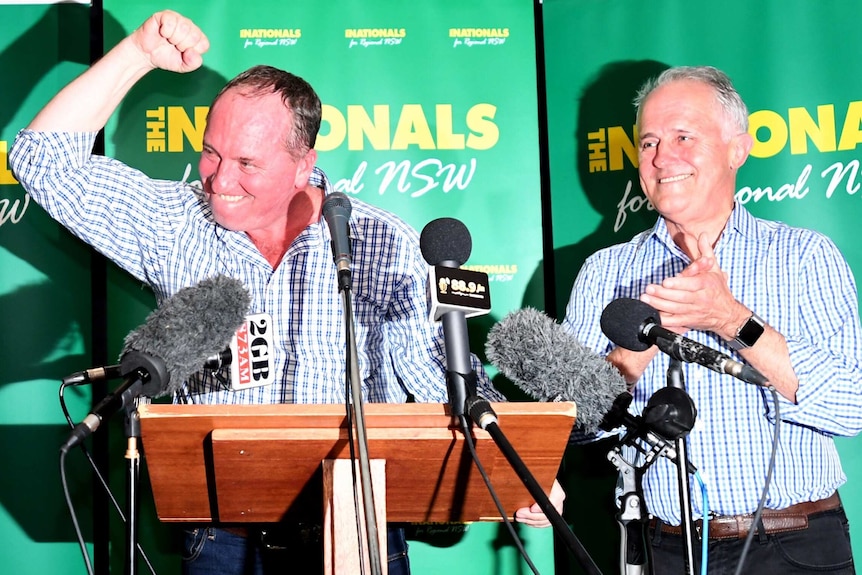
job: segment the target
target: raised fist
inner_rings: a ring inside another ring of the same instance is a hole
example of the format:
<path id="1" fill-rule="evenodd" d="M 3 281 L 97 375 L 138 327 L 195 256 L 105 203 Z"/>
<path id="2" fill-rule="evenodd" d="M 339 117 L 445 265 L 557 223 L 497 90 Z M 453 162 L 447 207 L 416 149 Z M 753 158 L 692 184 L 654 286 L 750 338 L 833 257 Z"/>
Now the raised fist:
<path id="1" fill-rule="evenodd" d="M 205 34 L 189 19 L 171 10 L 165 10 L 154 14 L 132 33 L 131 40 L 153 67 L 183 73 L 195 70 L 202 65 L 202 56 L 209 48 L 209 41 Z"/>

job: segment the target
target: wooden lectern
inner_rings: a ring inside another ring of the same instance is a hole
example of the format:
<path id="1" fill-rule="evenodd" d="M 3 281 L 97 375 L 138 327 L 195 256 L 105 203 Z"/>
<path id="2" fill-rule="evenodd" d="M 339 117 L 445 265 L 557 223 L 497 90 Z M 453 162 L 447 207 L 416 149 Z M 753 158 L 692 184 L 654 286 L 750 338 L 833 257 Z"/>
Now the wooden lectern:
<path id="1" fill-rule="evenodd" d="M 332 475 L 338 469 L 337 460 L 350 459 L 344 404 L 283 405 L 177 405 L 149 404 L 139 406 L 143 450 L 159 518 L 164 522 L 276 523 L 284 521 L 323 521 L 327 570 L 335 570 L 345 549 L 356 548 L 355 518 L 343 522 L 328 516 L 333 506 L 333 490 L 351 490 L 340 499 L 348 501 L 353 514 L 352 484 Z M 379 526 L 381 545 L 385 547 L 385 522 L 451 522 L 498 521 L 502 519 L 472 460 L 461 431 L 453 426 L 447 404 L 376 404 L 363 405 Z M 549 493 L 575 420 L 576 409 L 573 403 L 512 402 L 491 404 L 499 419 L 499 426 L 539 484 Z M 505 510 L 512 511 L 533 504 L 533 499 L 487 432 L 474 427 L 478 455 Z M 342 532 L 340 525 L 352 526 L 352 534 Z M 330 500 L 324 501 L 324 484 Z"/>

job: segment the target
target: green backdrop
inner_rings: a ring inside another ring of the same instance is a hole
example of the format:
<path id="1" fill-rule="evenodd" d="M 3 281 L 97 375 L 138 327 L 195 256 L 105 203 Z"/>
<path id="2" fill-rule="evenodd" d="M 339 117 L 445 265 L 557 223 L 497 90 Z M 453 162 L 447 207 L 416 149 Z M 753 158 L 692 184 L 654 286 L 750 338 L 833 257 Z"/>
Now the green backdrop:
<path id="1" fill-rule="evenodd" d="M 58 448 L 69 431 L 58 402 L 58 386 L 60 377 L 91 364 L 91 319 L 90 252 L 43 213 L 23 192 L 8 170 L 5 154 L 19 128 L 26 124 L 43 103 L 89 62 L 88 8 L 78 5 L 56 6 L 0 6 L 0 70 L 4 79 L 0 85 L 0 282 L 0 490 L 0 532 L 4 541 L 0 553 L 0 569 L 7 573 L 55 573 L 61 565 L 81 567 L 81 557 L 62 495 L 58 469 Z M 91 531 L 90 476 L 80 457 L 69 462 L 69 486 L 85 530 Z M 66 396 L 70 409 L 78 414 L 89 405 L 89 391 L 69 390 Z"/>
<path id="2" fill-rule="evenodd" d="M 855 236 L 862 209 L 859 168 L 860 118 L 862 79 L 851 66 L 862 53 L 855 30 L 862 8 L 855 0 L 806 1 L 729 0 L 722 2 L 671 0 L 643 3 L 620 0 L 544 0 L 548 117 L 554 245 L 556 308 L 562 315 L 574 277 L 584 258 L 598 248 L 625 240 L 654 223 L 656 214 L 648 209 L 638 183 L 633 128 L 635 117 L 632 100 L 641 82 L 670 66 L 709 64 L 727 71 L 749 107 L 751 128 L 756 140 L 752 155 L 739 172 L 737 199 L 756 215 L 822 231 L 836 241 L 859 280 L 862 269 L 862 245 Z M 582 526 L 589 549 L 600 549 L 601 540 L 616 540 L 616 528 L 609 514 L 615 475 L 599 447 L 593 452 L 569 453 L 569 493 L 581 499 L 579 508 L 587 514 L 590 527 Z M 838 438 L 837 442 L 849 483 L 840 490 L 849 516 L 856 558 L 862 557 L 862 503 L 857 490 L 862 481 L 862 465 L 855 454 L 862 445 L 862 438 Z M 609 550 L 602 565 L 611 573 L 614 550 Z M 607 500 L 595 505 L 596 488 L 606 495 Z M 590 496 L 578 497 L 582 485 L 590 485 Z"/>
<path id="3" fill-rule="evenodd" d="M 398 213 L 419 229 L 438 216 L 462 219 L 473 234 L 474 250 L 468 264 L 490 272 L 494 314 L 470 320 L 472 349 L 481 354 L 486 329 L 509 310 L 529 304 L 541 307 L 545 272 L 555 268 L 547 310 L 560 314 L 583 257 L 599 248 L 626 239 L 655 221 L 638 188 L 633 143 L 633 93 L 644 79 L 673 64 L 713 64 L 729 72 L 749 105 L 757 146 L 739 176 L 739 197 L 755 214 L 821 230 L 835 240 L 857 273 L 862 265 L 862 248 L 853 238 L 860 194 L 858 154 L 862 82 L 849 67 L 859 53 L 854 33 L 862 7 L 852 0 L 729 0 L 723 4 L 666 0 L 647 4 L 616 0 L 545 0 L 542 8 L 552 217 L 543 226 L 553 230 L 553 250 L 543 256 L 533 2 L 522 0 L 404 4 L 391 0 L 291 3 L 257 0 L 201 3 L 185 0 L 170 6 L 197 19 L 214 41 L 205 68 L 190 76 L 152 73 L 124 103 L 107 130 L 106 149 L 157 177 L 196 177 L 195 145 L 199 145 L 204 110 L 223 81 L 253 63 L 271 63 L 301 74 L 317 88 L 326 107 L 319 162 L 343 191 Z M 123 336 L 139 324 L 154 304 L 150 292 L 109 265 L 106 283 L 107 330 L 94 334 L 91 271 L 102 264 L 29 201 L 6 169 L 6 147 L 45 101 L 89 62 L 89 5 L 8 5 L 0 6 L 0 102 L 0 321 L 5 329 L 0 354 L 0 532 L 4 537 L 0 560 L 4 573 L 78 573 L 83 569 L 57 476 L 57 448 L 67 430 L 56 397 L 60 377 L 92 365 L 94 340 L 107 339 L 109 358 L 118 355 Z M 605 573 L 616 572 L 616 536 L 612 504 L 615 474 L 605 459 L 607 444 L 568 451 L 562 471 L 568 494 L 566 513 L 579 537 Z M 415 572 L 525 573 L 506 537 L 494 525 L 417 529 L 410 544 Z M 178 572 L 173 530 L 156 522 L 151 501 L 144 500 L 142 541 L 161 574 Z M 105 41 L 109 46 L 161 5 L 150 1 L 108 0 L 104 15 Z M 838 440 L 849 482 L 842 492 L 852 525 L 862 516 L 862 502 L 855 493 L 862 471 L 853 454 L 861 439 Z M 87 534 L 94 531 L 90 475 L 80 458 L 70 458 L 73 497 Z M 122 498 L 122 451 L 118 421 L 102 430 L 113 435 L 107 452 L 115 490 Z M 530 549 L 542 573 L 553 572 L 549 530 L 530 538 Z M 122 569 L 122 527 L 111 514 L 112 570 Z M 73 416 L 80 419 L 90 402 L 89 390 L 70 390 L 67 396 Z M 581 572 L 560 551 L 555 572 Z M 860 557 L 860 532 L 853 530 L 854 548 Z M 512 397 L 518 394 L 504 380 L 496 378 Z"/>

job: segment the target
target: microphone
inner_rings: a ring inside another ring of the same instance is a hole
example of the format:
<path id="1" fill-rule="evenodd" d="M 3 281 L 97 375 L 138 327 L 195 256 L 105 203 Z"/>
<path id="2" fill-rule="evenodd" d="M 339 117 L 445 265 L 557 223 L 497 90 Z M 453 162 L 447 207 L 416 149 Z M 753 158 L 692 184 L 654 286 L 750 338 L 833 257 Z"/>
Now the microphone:
<path id="1" fill-rule="evenodd" d="M 113 365 L 91 368 L 86 370 L 76 372 L 62 379 L 62 383 L 66 385 L 78 385 L 86 383 L 92 383 L 122 377 L 122 372 L 120 363 Z"/>
<path id="2" fill-rule="evenodd" d="M 342 192 L 333 192 L 325 197 L 322 207 L 322 212 L 330 231 L 333 256 L 337 269 L 339 290 L 350 289 L 351 281 L 351 269 L 352 255 L 349 237 L 349 220 L 352 209 L 349 198 Z"/>
<path id="3" fill-rule="evenodd" d="M 467 398 L 476 394 L 476 374 L 472 367 L 466 317 L 488 313 L 490 309 L 487 274 L 458 269 L 469 257 L 472 247 L 472 240 L 469 232 L 463 223 L 453 218 L 440 218 L 427 223 L 420 235 L 420 247 L 423 257 L 429 265 L 428 298 L 429 315 L 432 321 L 442 321 L 447 371 L 447 384 L 452 415 L 458 417 L 465 415 L 465 403 Z"/>
<path id="4" fill-rule="evenodd" d="M 651 306 L 637 299 L 621 298 L 610 302 L 602 312 L 600 323 L 603 333 L 616 345 L 632 351 L 643 351 L 656 344 L 661 351 L 678 360 L 689 363 L 696 363 L 716 372 L 730 375 L 744 382 L 762 386 L 769 386 L 768 380 L 755 368 L 737 361 L 723 353 L 662 327 L 659 312 Z"/>
<path id="5" fill-rule="evenodd" d="M 539 401 L 573 401 L 577 408 L 577 420 L 587 434 L 625 427 L 627 431 L 622 443 L 638 438 L 650 446 L 648 461 L 659 454 L 675 460 L 676 452 L 668 442 L 687 433 L 693 427 L 696 413 L 693 403 L 682 389 L 664 388 L 653 394 L 643 411 L 643 416 L 635 416 L 627 411 L 632 399 L 624 379 L 615 366 L 585 346 L 544 313 L 532 308 L 524 308 L 510 313 L 490 329 L 486 345 L 486 354 L 490 362 L 520 388 Z"/>
<path id="6" fill-rule="evenodd" d="M 539 401 L 573 401 L 577 407 L 577 419 L 586 433 L 595 433 L 616 399 L 627 390 L 626 382 L 614 365 L 584 346 L 547 315 L 533 308 L 525 308 L 510 313 L 494 325 L 489 332 L 485 349 L 488 360 L 516 385 Z"/>
<path id="7" fill-rule="evenodd" d="M 104 418 L 129 405 L 138 395 L 157 397 L 175 392 L 188 377 L 200 370 L 206 360 L 215 350 L 224 348 L 243 320 L 250 305 L 250 296 L 241 281 L 223 276 L 216 276 L 178 291 L 147 317 L 144 324 L 126 336 L 120 364 L 120 370 L 124 380 L 114 391 L 99 402 L 84 419 L 74 428 L 65 444 L 60 449 L 64 452 L 79 444 L 99 427 Z"/>

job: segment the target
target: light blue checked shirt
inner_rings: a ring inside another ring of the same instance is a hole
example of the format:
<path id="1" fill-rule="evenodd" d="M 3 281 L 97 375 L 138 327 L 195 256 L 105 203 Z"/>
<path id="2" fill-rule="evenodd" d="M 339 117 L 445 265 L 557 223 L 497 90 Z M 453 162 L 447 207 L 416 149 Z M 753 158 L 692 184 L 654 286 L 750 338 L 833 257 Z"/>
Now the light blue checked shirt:
<path id="1" fill-rule="evenodd" d="M 277 377 L 272 385 L 235 391 L 225 389 L 209 374 L 198 375 L 180 389 L 174 401 L 193 403 L 267 404 L 276 403 L 339 403 L 345 401 L 345 340 L 342 307 L 331 250 L 329 230 L 323 219 L 307 227 L 293 242 L 275 271 L 243 232 L 232 232 L 217 225 L 199 187 L 188 183 L 152 179 L 114 159 L 91 154 L 95 133 L 48 133 L 21 131 L 8 155 L 11 169 L 30 195 L 58 222 L 153 289 L 158 301 L 214 275 L 222 274 L 241 280 L 252 294 L 252 313 L 269 313 L 274 319 L 276 334 L 273 355 Z M 353 253 L 353 308 L 363 396 L 367 402 L 404 402 L 410 393 L 418 402 L 448 402 L 445 380 L 445 355 L 441 327 L 428 320 L 426 301 L 427 265 L 422 258 L 417 232 L 394 215 L 352 198 L 350 229 Z M 474 355 L 480 394 L 492 401 L 502 401 Z M 329 180 L 316 167 L 310 183 L 331 192 Z"/>
<path id="2" fill-rule="evenodd" d="M 792 365 L 800 381 L 796 405 L 782 398 L 779 407 L 782 421 L 775 471 L 765 504 L 769 508 L 778 509 L 831 495 L 845 480 L 832 437 L 854 435 L 862 429 L 862 340 L 855 283 L 848 265 L 834 244 L 820 233 L 755 218 L 737 203 L 714 251 L 719 265 L 729 276 L 729 288 L 736 298 L 786 337 Z M 724 516 L 754 512 L 765 483 L 774 427 L 772 395 L 763 389 L 693 364 L 682 364 L 686 387 L 698 410 L 698 420 L 688 439 L 689 458 L 705 479 L 711 511 Z M 680 273 L 691 261 L 671 239 L 661 217 L 653 228 L 634 237 L 631 241 L 601 250 L 587 260 L 575 280 L 563 327 L 602 356 L 614 349 L 599 327 L 603 307 L 616 298 L 638 298 L 648 285 Z M 648 511 L 670 524 L 679 525 L 681 518 L 675 463 L 659 457 L 642 479 Z M 633 391 L 632 412 L 640 414 L 651 394 L 667 384 L 668 355 L 659 353 L 646 369 Z M 729 354 L 735 353 L 714 333 L 690 331 L 685 336 Z M 702 516 L 701 497 L 691 494 L 695 518 Z M 625 456 L 635 462 L 635 449 L 628 448 Z"/>

